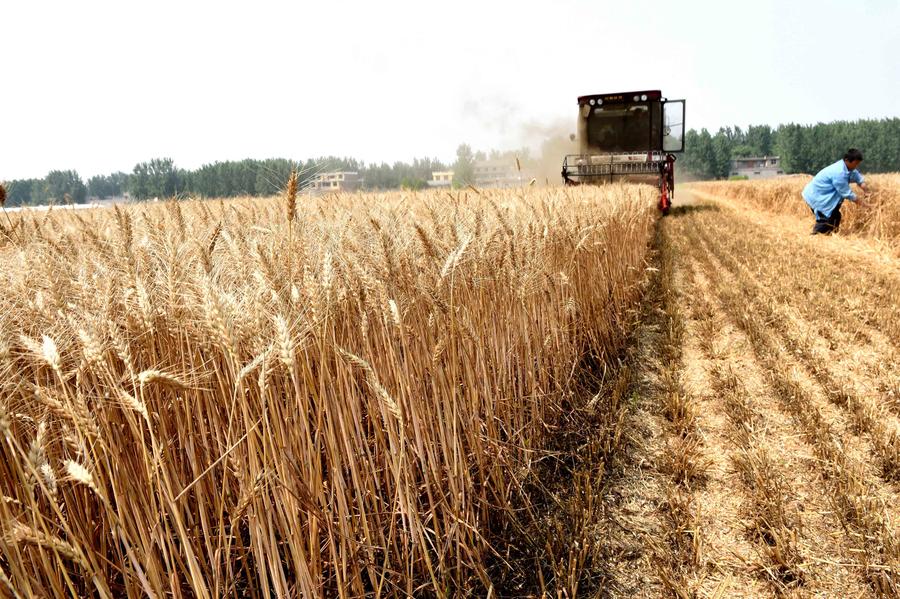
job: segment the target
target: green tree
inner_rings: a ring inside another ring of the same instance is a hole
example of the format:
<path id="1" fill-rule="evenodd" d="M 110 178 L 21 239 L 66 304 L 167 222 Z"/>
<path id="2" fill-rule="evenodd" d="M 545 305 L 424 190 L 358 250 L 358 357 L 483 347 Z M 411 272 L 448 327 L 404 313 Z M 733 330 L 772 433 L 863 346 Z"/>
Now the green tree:
<path id="1" fill-rule="evenodd" d="M 707 179 L 716 177 L 716 156 L 712 137 L 706 129 L 702 129 L 699 133 L 692 129 L 686 134 L 685 145 L 684 170 L 699 178 Z"/>
<path id="2" fill-rule="evenodd" d="M 137 164 L 134 168 L 132 175 L 128 178 L 130 194 L 136 199 L 161 198 L 173 197 L 179 190 L 179 173 L 175 166 L 174 161 L 170 158 L 161 158 Z"/>
<path id="3" fill-rule="evenodd" d="M 739 144 L 733 147 L 731 154 L 732 158 L 747 157 L 756 156 L 760 154 L 754 147 L 748 144 L 744 143 L 745 144 Z"/>
<path id="4" fill-rule="evenodd" d="M 712 176 L 717 179 L 727 178 L 730 172 L 732 156 L 732 150 L 734 146 L 734 137 L 730 129 L 722 128 L 713 138 L 712 143 L 713 153 Z"/>
<path id="5" fill-rule="evenodd" d="M 744 147 L 750 148 L 750 154 L 745 155 L 766 156 L 773 154 L 773 129 L 768 125 L 755 126 L 751 125 L 747 131 Z"/>
<path id="6" fill-rule="evenodd" d="M 422 179 L 414 177 L 403 177 L 400 182 L 400 186 L 402 189 L 415 191 L 423 189 L 427 186 L 427 182 Z"/>
<path id="7" fill-rule="evenodd" d="M 11 207 L 19 206 L 32 205 L 37 203 L 34 197 L 35 190 L 42 188 L 44 183 L 42 179 L 24 179 L 11 181 L 6 185 L 7 191 L 7 205 Z"/>
<path id="8" fill-rule="evenodd" d="M 76 171 L 72 170 L 60 171 L 56 170 L 48 173 L 44 181 L 44 194 L 46 199 L 60 203 L 66 202 L 67 198 L 74 203 L 85 203 L 87 194 L 87 188 Z"/>
<path id="9" fill-rule="evenodd" d="M 291 171 L 296 165 L 295 161 L 284 159 L 270 159 L 259 162 L 256 172 L 256 176 L 255 191 L 256 195 L 265 196 L 275 195 L 283 189 L 290 175 Z"/>
<path id="10" fill-rule="evenodd" d="M 117 172 L 109 175 L 95 175 L 88 180 L 87 187 L 88 196 L 101 199 L 120 196 L 125 192 L 128 175 L 121 172 Z"/>
<path id="11" fill-rule="evenodd" d="M 798 172 L 802 158 L 802 152 L 799 146 L 800 142 L 799 135 L 800 126 L 793 124 L 788 124 L 780 126 L 775 134 L 774 141 L 774 145 L 775 153 L 780 156 L 782 166 L 786 172 Z"/>
<path id="12" fill-rule="evenodd" d="M 469 144 L 461 144 L 457 149 L 457 159 L 453 166 L 454 175 L 453 176 L 453 183 L 454 187 L 462 187 L 474 184 L 475 179 L 474 170 L 475 157 Z"/>

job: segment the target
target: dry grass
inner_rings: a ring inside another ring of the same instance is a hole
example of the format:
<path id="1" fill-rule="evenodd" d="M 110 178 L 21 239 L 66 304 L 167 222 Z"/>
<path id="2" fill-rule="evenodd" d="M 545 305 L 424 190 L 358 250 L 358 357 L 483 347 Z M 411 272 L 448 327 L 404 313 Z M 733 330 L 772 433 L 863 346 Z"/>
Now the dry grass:
<path id="1" fill-rule="evenodd" d="M 585 552 L 562 548 L 570 539 L 550 537 L 523 562 L 495 551 L 496 541 L 537 522 L 534 475 L 559 421 L 579 403 L 579 368 L 613 363 L 633 323 L 654 217 L 652 188 L 620 186 L 574 190 L 304 197 L 121 207 L 115 210 L 19 212 L 0 232 L 0 541 L 0 583 L 22 596 L 380 596 L 489 594 L 551 554 L 555 579 L 540 582 L 562 596 L 577 592 Z"/>
<path id="2" fill-rule="evenodd" d="M 716 389 L 721 395 L 734 432 L 734 441 L 739 450 L 734 459 L 734 466 L 740 475 L 749 499 L 747 510 L 750 524 L 750 533 L 762 546 L 763 561 L 761 569 L 780 592 L 801 584 L 804 577 L 801 555 L 797 545 L 798 534 L 802 527 L 797 509 L 788 492 L 789 485 L 779 471 L 775 461 L 761 433 L 765 425 L 764 416 L 753 409 L 740 380 L 731 369 L 716 365 L 713 372 Z"/>
<path id="3" fill-rule="evenodd" d="M 693 183 L 691 189 L 729 199 L 766 211 L 812 218 L 811 213 L 800 193 L 811 178 L 803 174 L 773 179 L 752 181 L 721 181 Z M 900 242 L 900 174 L 865 175 L 870 191 L 866 198 L 872 205 L 866 209 L 851 208 L 842 210 L 841 230 L 888 241 L 896 244 Z"/>

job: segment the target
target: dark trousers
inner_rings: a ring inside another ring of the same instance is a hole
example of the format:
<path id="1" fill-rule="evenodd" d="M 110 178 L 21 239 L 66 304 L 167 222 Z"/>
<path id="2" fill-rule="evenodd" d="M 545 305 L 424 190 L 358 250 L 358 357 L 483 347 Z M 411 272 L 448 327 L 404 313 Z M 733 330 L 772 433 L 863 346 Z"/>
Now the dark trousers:
<path id="1" fill-rule="evenodd" d="M 839 202 L 829 217 L 817 211 L 812 211 L 816 219 L 811 235 L 822 234 L 828 235 L 838 231 L 841 220 L 841 214 L 840 210 L 842 202 Z"/>

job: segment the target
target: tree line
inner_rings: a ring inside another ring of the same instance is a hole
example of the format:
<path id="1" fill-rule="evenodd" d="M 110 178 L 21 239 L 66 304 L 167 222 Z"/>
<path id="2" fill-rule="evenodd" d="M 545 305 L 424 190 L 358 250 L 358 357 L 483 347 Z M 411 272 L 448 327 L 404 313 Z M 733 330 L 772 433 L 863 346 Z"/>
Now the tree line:
<path id="1" fill-rule="evenodd" d="M 72 170 L 61 171 L 53 170 L 44 179 L 34 179 L 14 180 L 5 184 L 7 192 L 6 203 L 11 206 L 47 204 L 51 202 L 62 203 L 85 203 L 87 196 L 87 187 L 76 171 Z"/>
<path id="2" fill-rule="evenodd" d="M 432 171 L 449 170 L 450 166 L 434 158 L 416 158 L 410 163 L 403 162 L 366 164 L 354 158 L 329 156 L 299 162 L 282 158 L 259 160 L 224 161 L 204 165 L 194 170 L 179 168 L 171 158 L 159 158 L 136 164 L 131 173 L 120 172 L 90 177 L 85 183 L 75 170 L 51 171 L 45 178 L 13 180 L 7 183 L 7 205 L 12 206 L 75 203 L 84 203 L 91 199 L 103 199 L 127 196 L 134 199 L 166 198 L 185 196 L 216 197 L 255 196 L 270 196 L 282 190 L 293 168 L 300 173 L 299 181 L 302 187 L 318 173 L 326 171 L 354 171 L 359 173 L 365 190 L 382 190 L 403 188 L 418 189 L 426 186 Z"/>
<path id="3" fill-rule="evenodd" d="M 814 173 L 841 158 L 849 147 L 860 148 L 865 158 L 861 168 L 866 172 L 900 172 L 900 118 L 840 121 L 810 125 L 787 124 L 774 128 L 767 125 L 751 126 L 745 130 L 738 126 L 721 128 L 714 135 L 705 129 L 688 131 L 685 138 L 685 152 L 681 168 L 696 177 L 704 179 L 723 179 L 729 176 L 733 158 L 779 155 L 785 173 Z"/>
<path id="4" fill-rule="evenodd" d="M 474 165 L 477 160 L 522 157 L 525 165 L 532 165 L 527 149 L 503 153 L 492 151 L 489 156 L 464 144 L 458 148 L 455 163 L 447 164 L 432 158 L 418 158 L 409 163 L 403 162 L 366 164 L 353 158 L 330 156 L 298 162 L 283 158 L 216 162 L 191 170 L 179 168 L 171 158 L 159 158 L 137 164 L 130 173 L 119 172 L 91 177 L 85 183 L 75 170 L 54 170 L 42 179 L 14 180 L 6 184 L 8 206 L 56 203 L 83 203 L 93 198 L 102 199 L 127 195 L 133 199 L 165 198 L 179 196 L 222 197 L 245 196 L 270 196 L 282 189 L 292 169 L 299 170 L 301 186 L 321 171 L 354 171 L 360 174 L 363 190 L 418 189 L 425 187 L 433 171 L 455 170 L 454 183 L 463 185 L 474 182 Z M 785 124 L 772 129 L 769 125 L 722 127 L 714 135 L 705 129 L 688 131 L 685 140 L 686 150 L 680 165 L 682 170 L 702 179 L 720 179 L 729 177 L 732 159 L 750 156 L 779 155 L 785 173 L 814 173 L 840 158 L 849 147 L 861 148 L 865 156 L 862 169 L 866 172 L 900 172 L 900 118 L 873 120 L 841 121 L 811 125 Z"/>

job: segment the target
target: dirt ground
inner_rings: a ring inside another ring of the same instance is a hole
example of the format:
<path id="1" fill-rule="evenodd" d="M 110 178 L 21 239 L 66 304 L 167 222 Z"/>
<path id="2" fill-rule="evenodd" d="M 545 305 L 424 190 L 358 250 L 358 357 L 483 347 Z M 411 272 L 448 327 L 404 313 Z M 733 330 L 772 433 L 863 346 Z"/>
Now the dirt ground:
<path id="1" fill-rule="evenodd" d="M 627 438 L 619 458 L 619 475 L 608 494 L 609 520 L 625 550 L 610 566 L 609 596 L 664 597 L 896 597 L 900 592 L 900 365 L 900 263 L 890 249 L 872 241 L 844 236 L 810 236 L 811 221 L 742 209 L 729 201 L 679 190 L 676 205 L 659 230 L 659 276 L 651 316 L 644 324 L 637 347 L 639 371 L 627 412 Z"/>

